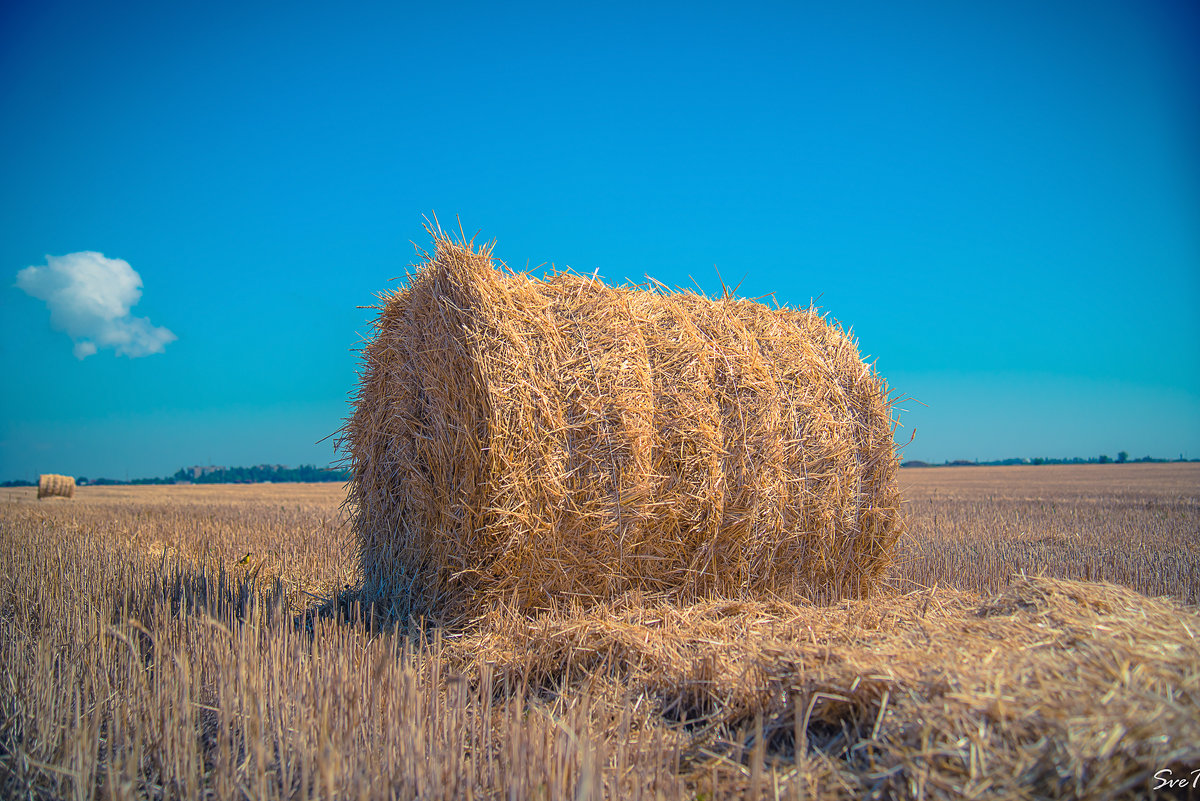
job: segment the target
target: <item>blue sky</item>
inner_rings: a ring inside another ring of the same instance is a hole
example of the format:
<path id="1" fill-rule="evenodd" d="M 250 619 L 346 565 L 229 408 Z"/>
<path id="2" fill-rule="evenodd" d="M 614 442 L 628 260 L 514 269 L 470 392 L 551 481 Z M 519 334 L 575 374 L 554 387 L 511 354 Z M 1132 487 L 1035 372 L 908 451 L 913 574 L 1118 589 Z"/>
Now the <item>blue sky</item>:
<path id="1" fill-rule="evenodd" d="M 4 3 L 0 17 L 0 283 L 0 479 L 52 472 L 119 477 L 169 474 L 183 464 L 325 463 L 357 377 L 354 349 L 368 330 L 367 304 L 412 262 L 426 213 L 497 240 L 496 254 L 514 267 L 552 262 L 620 281 L 649 274 L 665 283 L 720 288 L 713 265 L 747 297 L 774 291 L 782 303 L 817 303 L 853 331 L 894 389 L 917 400 L 902 405 L 904 457 L 924 460 L 1112 454 L 1200 457 L 1200 62 L 1194 44 L 1200 16 L 1194 3 L 914 3 L 602 5 L 56 3 Z M 22 269 L 50 297 L 52 255 L 103 253 L 94 281 L 123 276 L 113 318 L 82 347 L 67 331 L 43 299 L 17 285 Z M 162 333 L 139 347 L 112 345 L 136 327 Z"/>

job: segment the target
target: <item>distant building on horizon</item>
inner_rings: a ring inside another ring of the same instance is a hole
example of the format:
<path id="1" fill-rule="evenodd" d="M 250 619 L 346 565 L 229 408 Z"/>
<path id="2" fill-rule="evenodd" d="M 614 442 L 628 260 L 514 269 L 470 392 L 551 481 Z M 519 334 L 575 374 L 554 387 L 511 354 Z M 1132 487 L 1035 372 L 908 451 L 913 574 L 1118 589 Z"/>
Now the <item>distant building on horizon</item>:
<path id="1" fill-rule="evenodd" d="M 191 477 L 195 480 L 200 478 L 208 474 L 214 473 L 226 469 L 222 466 L 211 466 L 193 466 L 186 468 L 186 472 L 190 473 Z"/>

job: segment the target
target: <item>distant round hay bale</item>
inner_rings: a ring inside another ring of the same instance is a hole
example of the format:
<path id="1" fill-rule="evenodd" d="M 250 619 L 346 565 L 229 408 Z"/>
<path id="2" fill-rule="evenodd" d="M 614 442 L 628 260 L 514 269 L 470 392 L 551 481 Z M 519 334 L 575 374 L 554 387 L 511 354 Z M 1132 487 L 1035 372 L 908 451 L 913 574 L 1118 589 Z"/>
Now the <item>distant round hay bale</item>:
<path id="1" fill-rule="evenodd" d="M 493 265 L 490 246 L 454 243 L 438 231 L 434 251 L 401 290 L 383 296 L 373 338 L 364 350 L 360 386 L 341 440 L 353 470 L 350 497 L 366 596 L 392 603 L 398 613 L 459 619 L 497 602 L 527 612 L 575 603 L 589 605 L 633 590 L 682 602 L 715 595 L 827 599 L 866 596 L 888 564 L 901 527 L 892 418 L 886 386 L 861 359 L 853 341 L 814 310 L 774 309 L 750 301 L 647 288 L 618 288 L 563 271 L 540 280 Z"/>
<path id="2" fill-rule="evenodd" d="M 76 484 L 74 477 L 55 474 L 43 474 L 39 476 L 37 499 L 41 499 L 48 497 L 54 497 L 73 498 Z"/>

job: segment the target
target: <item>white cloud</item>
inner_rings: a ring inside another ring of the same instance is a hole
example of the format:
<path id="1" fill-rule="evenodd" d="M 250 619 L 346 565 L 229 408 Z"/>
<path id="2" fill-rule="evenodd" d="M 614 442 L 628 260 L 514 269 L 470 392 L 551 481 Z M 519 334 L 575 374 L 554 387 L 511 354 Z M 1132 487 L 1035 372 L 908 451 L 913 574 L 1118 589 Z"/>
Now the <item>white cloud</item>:
<path id="1" fill-rule="evenodd" d="M 45 301 L 51 315 L 51 325 L 57 330 L 65 332 L 75 341 L 74 354 L 79 360 L 95 354 L 99 348 L 113 348 L 118 355 L 138 357 L 161 353 L 167 344 L 178 339 L 168 328 L 152 325 L 147 317 L 131 317 L 130 310 L 142 297 L 142 279 L 125 260 L 106 258 L 102 253 L 86 251 L 57 256 L 46 256 L 46 266 L 30 266 L 18 272 L 16 286 L 33 297 Z"/>

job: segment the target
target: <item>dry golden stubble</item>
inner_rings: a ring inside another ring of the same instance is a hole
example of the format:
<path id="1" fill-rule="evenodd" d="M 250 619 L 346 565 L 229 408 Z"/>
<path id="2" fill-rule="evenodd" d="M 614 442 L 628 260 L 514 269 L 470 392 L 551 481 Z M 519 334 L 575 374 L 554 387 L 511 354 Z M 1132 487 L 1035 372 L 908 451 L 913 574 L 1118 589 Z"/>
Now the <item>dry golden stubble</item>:
<path id="1" fill-rule="evenodd" d="M 234 795 L 241 786 L 261 798 L 328 797 L 598 797 L 935 798 L 1149 798 L 1157 770 L 1185 777 L 1198 761 L 1197 609 L 1138 593 L 1188 595 L 1196 577 L 1198 465 L 1145 465 L 1124 469 L 969 473 L 925 471 L 907 483 L 917 550 L 901 570 L 903 590 L 821 607 L 759 598 L 676 606 L 646 593 L 536 616 L 494 608 L 473 628 L 406 640 L 402 633 L 318 615 L 300 626 L 291 610 L 342 584 L 336 486 L 83 487 L 72 504 L 38 504 L 35 487 L 0 490 L 0 668 L 8 691 L 0 693 L 0 795 L 135 797 Z M 997 592 L 994 571 L 1025 563 L 1062 577 L 1089 563 L 1140 592 L 1098 583 L 1005 575 Z M 1000 561 L 965 569 L 993 546 Z M 278 569 L 282 598 L 262 576 Z M 1179 568 L 1164 574 L 1161 553 Z M 921 566 L 937 552 L 948 560 Z"/>

